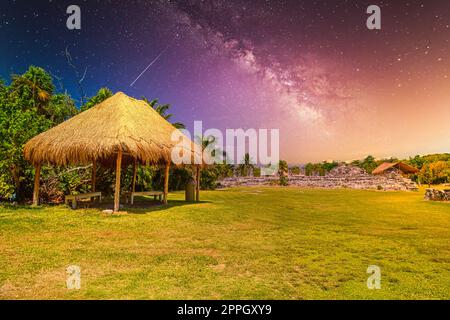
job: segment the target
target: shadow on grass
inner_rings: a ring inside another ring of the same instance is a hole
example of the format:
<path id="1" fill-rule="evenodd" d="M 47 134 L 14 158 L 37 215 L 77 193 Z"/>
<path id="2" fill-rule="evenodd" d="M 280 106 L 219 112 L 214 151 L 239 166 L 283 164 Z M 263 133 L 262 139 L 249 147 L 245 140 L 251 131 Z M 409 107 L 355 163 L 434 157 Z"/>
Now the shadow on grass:
<path id="1" fill-rule="evenodd" d="M 43 209 L 47 207 L 52 207 L 56 205 L 40 206 L 33 206 L 29 204 L 18 204 L 4 203 L 0 203 L 0 211 L 1 209 L 14 210 L 23 210 L 38 211 Z"/>
<path id="2" fill-rule="evenodd" d="M 158 201 L 148 200 L 150 199 L 135 199 L 134 205 L 126 204 L 121 202 L 120 212 L 126 212 L 130 214 L 143 214 L 160 211 L 163 211 L 171 208 L 188 206 L 192 206 L 200 204 L 210 203 L 210 201 L 190 202 L 182 200 L 169 200 L 167 206 Z M 19 210 L 40 211 L 45 209 L 58 207 L 70 209 L 70 207 L 63 204 L 47 204 L 38 206 L 34 206 L 25 204 L 18 204 L 0 203 L 0 209 L 15 210 Z M 101 212 L 105 210 L 112 210 L 114 206 L 114 202 L 113 199 L 107 199 L 101 203 L 81 203 L 77 209 L 72 209 L 73 211 L 82 210 L 91 210 Z"/>
<path id="3" fill-rule="evenodd" d="M 193 206 L 200 204 L 210 203 L 210 201 L 191 202 L 187 202 L 183 200 L 170 200 L 167 205 L 159 203 L 151 203 L 146 206 L 139 205 L 135 206 L 124 205 L 120 210 L 121 211 L 127 212 L 130 214 L 144 214 L 161 211 L 167 210 L 171 208 Z"/>

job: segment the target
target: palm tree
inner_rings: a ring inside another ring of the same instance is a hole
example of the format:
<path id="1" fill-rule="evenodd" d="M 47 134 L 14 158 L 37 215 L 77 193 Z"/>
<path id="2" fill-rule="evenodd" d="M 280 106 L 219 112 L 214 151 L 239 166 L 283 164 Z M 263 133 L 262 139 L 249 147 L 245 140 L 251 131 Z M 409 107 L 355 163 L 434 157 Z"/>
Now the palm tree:
<path id="1" fill-rule="evenodd" d="M 234 166 L 226 162 L 222 162 L 214 163 L 214 169 L 213 171 L 216 176 L 216 180 L 222 177 L 230 177 L 234 175 Z M 217 141 L 215 136 L 209 135 L 211 136 L 196 136 L 195 139 L 196 143 L 202 147 L 202 153 L 207 147 L 216 145 Z M 221 152 L 224 160 L 228 157 L 226 151 L 216 148 L 214 148 L 211 153 L 211 156 L 214 157 L 216 156 L 216 152 Z"/>
<path id="2" fill-rule="evenodd" d="M 252 162 L 253 162 L 248 152 L 244 156 L 243 161 L 238 167 L 239 172 L 242 176 L 246 176 L 250 175 L 253 171 L 255 167 Z"/>
<path id="3" fill-rule="evenodd" d="M 209 135 L 211 136 L 205 136 L 201 135 L 203 136 L 196 136 L 195 138 L 195 142 L 202 147 L 202 153 L 207 147 L 216 145 L 217 141 L 215 136 Z M 216 156 L 216 152 L 222 153 L 222 159 L 227 159 L 227 152 L 218 148 L 214 148 L 211 152 L 211 156 L 214 157 Z M 216 165 L 218 164 L 220 163 L 216 163 Z"/>
<path id="4" fill-rule="evenodd" d="M 208 146 L 213 145 L 216 143 L 216 138 L 213 136 L 205 136 L 201 135 L 203 136 L 196 136 L 196 138 L 195 139 L 198 144 L 202 146 L 202 151 L 206 149 Z"/>
<path id="5" fill-rule="evenodd" d="M 111 90 L 107 88 L 104 87 L 99 89 L 95 96 L 91 97 L 81 108 L 81 111 L 85 111 L 100 103 L 113 96 L 113 94 Z"/>
<path id="6" fill-rule="evenodd" d="M 280 185 L 285 186 L 289 185 L 288 184 L 288 172 L 289 168 L 287 162 L 283 160 L 280 160 L 279 162 L 279 166 L 278 173 L 280 181 L 279 180 Z"/>
<path id="7" fill-rule="evenodd" d="M 200 146 L 201 146 L 201 150 L 203 154 L 203 152 L 207 147 L 212 146 L 216 144 L 216 138 L 213 136 L 206 136 L 200 135 L 202 136 L 196 136 L 194 139 L 196 144 Z M 212 150 L 211 155 L 212 157 L 216 157 L 215 156 L 216 149 Z"/>
<path id="8" fill-rule="evenodd" d="M 280 160 L 279 163 L 279 169 L 278 171 L 280 176 L 286 176 L 288 174 L 288 170 L 289 170 L 287 162 L 283 160 Z"/>
<path id="9" fill-rule="evenodd" d="M 150 101 L 146 98 L 142 96 L 142 100 L 144 101 L 157 112 L 166 120 L 169 121 L 173 116 L 173 114 L 167 113 L 170 108 L 170 104 L 164 104 L 160 105 L 159 103 L 159 99 L 154 99 Z M 179 122 L 175 122 L 171 124 L 176 128 L 179 129 L 186 129 L 185 125 Z"/>
<path id="10" fill-rule="evenodd" d="M 52 82 L 51 76 L 46 73 L 42 68 L 31 66 L 25 74 L 21 75 L 13 75 L 12 80 L 13 93 L 20 95 L 26 94 L 28 92 L 31 96 L 34 106 L 37 107 L 40 112 L 43 112 L 42 108 L 49 102 L 54 89 Z"/>

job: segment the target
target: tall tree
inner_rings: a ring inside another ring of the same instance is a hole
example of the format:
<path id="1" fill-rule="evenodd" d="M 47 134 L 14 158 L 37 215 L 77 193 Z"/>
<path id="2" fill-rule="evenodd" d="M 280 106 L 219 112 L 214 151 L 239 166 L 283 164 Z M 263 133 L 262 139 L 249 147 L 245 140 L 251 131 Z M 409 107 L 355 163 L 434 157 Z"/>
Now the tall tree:
<path id="1" fill-rule="evenodd" d="M 43 69 L 39 67 L 31 66 L 23 75 L 13 75 L 12 78 L 11 89 L 10 94 L 12 98 L 19 99 L 23 103 L 22 108 L 25 109 L 37 108 L 37 111 L 41 114 L 45 114 L 45 110 L 42 108 L 49 102 L 54 90 L 54 86 L 52 82 L 52 77 Z"/>
<path id="2" fill-rule="evenodd" d="M 255 166 L 254 167 L 253 161 L 250 156 L 249 153 L 245 153 L 245 154 L 241 162 L 242 163 L 238 165 L 238 170 L 240 175 L 243 176 L 247 176 L 251 174 L 252 174 L 253 171 Z"/>
<path id="3" fill-rule="evenodd" d="M 51 97 L 48 104 L 44 107 L 47 116 L 53 124 L 58 124 L 63 122 L 67 120 L 78 113 L 78 109 L 76 108 L 74 100 L 66 93 L 62 94 L 56 94 Z"/>
<path id="4" fill-rule="evenodd" d="M 109 89 L 105 87 L 99 89 L 97 93 L 92 97 L 83 105 L 81 107 L 81 111 L 85 111 L 100 103 L 109 98 L 113 96 L 113 92 Z"/>
<path id="5" fill-rule="evenodd" d="M 378 165 L 373 156 L 369 155 L 360 163 L 360 167 L 363 169 L 368 173 L 372 173 L 373 171 Z"/>
<path id="6" fill-rule="evenodd" d="M 213 136 L 212 135 L 208 136 L 200 135 L 202 136 L 196 136 L 195 139 L 197 144 L 201 145 L 202 149 L 202 151 L 206 149 L 207 147 L 212 146 L 216 144 L 216 138 Z"/>
<path id="7" fill-rule="evenodd" d="M 289 185 L 288 184 L 288 170 L 289 172 L 288 164 L 286 161 L 282 160 L 279 161 L 279 165 L 278 172 L 280 185 L 285 186 Z"/>
<path id="8" fill-rule="evenodd" d="M 68 96 L 52 96 L 54 89 L 51 76 L 42 68 L 31 66 L 23 75 L 12 75 L 12 83 L 8 86 L 2 86 L 0 93 L 0 197 L 11 197 L 15 195 L 18 199 L 24 190 L 22 182 L 29 182 L 32 171 L 29 165 L 23 158 L 23 146 L 29 139 L 66 119 L 76 113 L 73 102 Z"/>
<path id="9" fill-rule="evenodd" d="M 144 101 L 157 112 L 166 120 L 170 122 L 170 120 L 173 116 L 173 114 L 169 113 L 168 112 L 171 106 L 170 104 L 159 104 L 159 99 L 155 99 L 151 100 L 151 101 L 144 97 L 142 97 L 143 102 Z M 186 129 L 185 125 L 179 122 L 175 122 L 171 124 L 176 128 L 179 129 Z"/>

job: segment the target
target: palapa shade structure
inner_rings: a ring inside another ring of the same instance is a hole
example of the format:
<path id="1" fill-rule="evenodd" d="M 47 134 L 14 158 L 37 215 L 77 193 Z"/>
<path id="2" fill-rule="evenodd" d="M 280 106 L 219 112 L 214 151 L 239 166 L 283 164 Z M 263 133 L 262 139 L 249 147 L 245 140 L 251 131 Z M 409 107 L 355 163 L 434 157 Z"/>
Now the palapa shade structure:
<path id="1" fill-rule="evenodd" d="M 164 203 L 167 203 L 168 183 L 168 177 L 171 160 L 171 151 L 179 141 L 172 141 L 172 135 L 176 129 L 145 102 L 130 97 L 120 92 L 95 106 L 75 116 L 55 127 L 34 137 L 25 145 L 24 150 L 25 159 L 33 163 L 36 169 L 33 203 L 38 205 L 39 199 L 39 186 L 40 168 L 43 163 L 62 166 L 93 163 L 94 173 L 97 164 L 116 168 L 116 181 L 114 211 L 119 211 L 120 181 L 120 173 L 122 165 L 134 163 L 134 173 L 138 163 L 146 165 L 165 165 Z M 182 152 L 190 152 L 192 158 L 202 156 L 194 153 L 194 143 L 190 140 L 192 148 Z M 95 177 L 93 173 L 93 188 L 95 188 Z M 132 187 L 134 192 L 135 173 Z"/>
<path id="2" fill-rule="evenodd" d="M 396 168 L 406 174 L 410 174 L 417 173 L 419 170 L 416 168 L 402 162 L 395 162 L 391 163 L 385 162 L 381 164 L 371 172 L 375 175 L 380 174 L 382 174 L 388 170 L 392 168 Z"/>

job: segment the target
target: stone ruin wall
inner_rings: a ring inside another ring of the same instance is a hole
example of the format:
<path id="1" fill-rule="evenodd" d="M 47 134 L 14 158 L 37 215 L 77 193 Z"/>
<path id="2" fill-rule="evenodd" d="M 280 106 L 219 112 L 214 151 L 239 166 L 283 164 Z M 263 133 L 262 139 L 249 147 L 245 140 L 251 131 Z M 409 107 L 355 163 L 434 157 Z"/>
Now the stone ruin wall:
<path id="1" fill-rule="evenodd" d="M 425 197 L 425 200 L 432 201 L 450 201 L 450 189 L 446 190 L 426 189 Z"/>
<path id="2" fill-rule="evenodd" d="M 383 190 L 414 191 L 418 189 L 417 184 L 405 177 L 396 169 L 392 169 L 381 175 L 376 175 L 368 174 L 361 168 L 349 165 L 342 165 L 333 169 L 324 176 L 288 175 L 288 185 L 293 186 L 309 188 L 329 188 L 327 189 L 340 188 Z M 236 177 L 226 178 L 219 182 L 221 187 L 252 186 L 262 186 L 277 185 L 279 180 L 278 176 L 270 176 L 266 177 Z"/>

